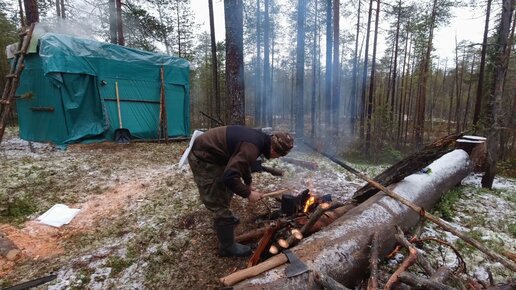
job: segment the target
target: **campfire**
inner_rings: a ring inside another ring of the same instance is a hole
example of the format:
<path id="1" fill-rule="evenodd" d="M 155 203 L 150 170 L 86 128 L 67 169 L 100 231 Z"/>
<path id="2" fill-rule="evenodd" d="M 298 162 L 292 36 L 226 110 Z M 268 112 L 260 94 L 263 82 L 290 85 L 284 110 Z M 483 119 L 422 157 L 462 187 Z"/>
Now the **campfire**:
<path id="1" fill-rule="evenodd" d="M 249 261 L 248 266 L 252 266 L 297 244 L 300 240 L 325 227 L 346 212 L 349 208 L 339 203 L 333 202 L 330 194 L 320 196 L 308 188 L 297 194 L 283 194 L 280 200 L 280 208 L 274 211 L 270 210 L 268 214 L 264 216 L 257 223 L 265 225 L 255 230 L 241 235 L 235 238 L 239 242 L 248 242 L 259 239 L 258 246 L 253 255 Z"/>

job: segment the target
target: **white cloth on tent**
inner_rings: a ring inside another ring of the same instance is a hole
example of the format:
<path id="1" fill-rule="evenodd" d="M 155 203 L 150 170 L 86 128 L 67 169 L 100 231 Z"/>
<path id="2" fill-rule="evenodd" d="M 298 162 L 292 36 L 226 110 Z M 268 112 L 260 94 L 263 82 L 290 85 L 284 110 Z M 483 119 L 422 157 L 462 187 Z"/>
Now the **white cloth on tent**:
<path id="1" fill-rule="evenodd" d="M 203 132 L 198 130 L 195 130 L 192 135 L 188 148 L 185 151 L 181 157 L 179 162 L 179 166 L 180 168 L 187 164 L 188 162 L 187 158 L 194 143 L 195 139 L 199 136 L 203 134 Z"/>

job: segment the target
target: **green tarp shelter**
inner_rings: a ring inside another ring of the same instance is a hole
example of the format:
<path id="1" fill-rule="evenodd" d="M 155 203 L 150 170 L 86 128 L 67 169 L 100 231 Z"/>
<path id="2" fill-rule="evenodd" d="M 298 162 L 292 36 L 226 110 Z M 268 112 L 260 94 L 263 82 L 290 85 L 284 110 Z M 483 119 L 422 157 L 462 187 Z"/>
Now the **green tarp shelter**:
<path id="1" fill-rule="evenodd" d="M 59 34 L 47 33 L 42 36 L 37 43 L 39 48 L 25 57 L 25 68 L 20 79 L 16 102 L 21 138 L 29 141 L 50 142 L 61 145 L 73 143 L 113 141 L 115 130 L 119 128 L 115 83 L 118 82 L 121 113 L 124 128 L 128 128 L 133 138 L 144 139 L 155 139 L 159 138 L 160 108 L 164 105 L 166 109 L 168 133 L 168 137 L 190 136 L 189 99 L 189 63 L 185 59 L 138 50 L 116 45 Z M 161 81 L 160 74 L 161 66 L 164 70 L 165 103 L 160 102 Z"/>

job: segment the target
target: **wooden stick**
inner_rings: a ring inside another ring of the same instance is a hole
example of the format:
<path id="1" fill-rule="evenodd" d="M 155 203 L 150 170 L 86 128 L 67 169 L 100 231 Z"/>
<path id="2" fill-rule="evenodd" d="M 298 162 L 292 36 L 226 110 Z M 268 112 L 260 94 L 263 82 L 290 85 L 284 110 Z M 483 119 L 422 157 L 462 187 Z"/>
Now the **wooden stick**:
<path id="1" fill-rule="evenodd" d="M 402 272 L 404 273 L 400 273 L 399 277 L 400 281 L 404 283 L 415 287 L 418 289 L 425 289 L 444 290 L 448 290 L 457 289 L 446 285 L 439 282 L 424 278 L 418 276 L 409 272 Z"/>
<path id="2" fill-rule="evenodd" d="M 437 225 L 443 229 L 453 234 L 479 250 L 494 260 L 500 263 L 512 271 L 516 272 L 516 264 L 510 260 L 488 248 L 476 240 L 470 237 L 447 223 L 443 220 L 427 212 L 422 208 L 416 205 L 412 202 L 368 177 L 364 174 L 358 171 L 341 161 L 323 153 L 322 154 L 331 160 L 367 182 L 371 185 L 379 189 L 392 198 L 400 202 L 419 214 Z"/>
<path id="3" fill-rule="evenodd" d="M 273 245 L 270 246 L 269 251 L 270 254 L 275 255 L 279 253 L 279 250 L 277 246 L 273 244 Z"/>
<path id="4" fill-rule="evenodd" d="M 378 239 L 378 232 L 375 232 L 371 243 L 370 267 L 371 274 L 370 275 L 367 289 L 370 290 L 374 290 L 378 289 L 378 262 L 379 258 Z"/>
<path id="5" fill-rule="evenodd" d="M 422 255 L 418 255 L 417 260 L 418 264 L 422 267 L 426 274 L 429 276 L 434 275 L 435 271 L 428 260 Z M 403 232 L 399 226 L 395 226 L 397 231 L 399 233 L 395 236 L 399 244 L 400 244 L 408 249 L 410 249 L 410 247 L 413 247 L 413 244 L 406 239 Z"/>
<path id="6" fill-rule="evenodd" d="M 267 260 L 252 267 L 241 270 L 233 273 L 227 276 L 220 278 L 220 282 L 227 286 L 231 286 L 235 284 L 248 278 L 254 277 L 264 272 L 286 263 L 289 260 L 285 254 L 279 254 L 272 257 Z"/>
<path id="7" fill-rule="evenodd" d="M 275 191 L 268 193 L 266 193 L 261 196 L 261 198 L 270 197 L 274 197 L 278 195 L 282 195 L 284 193 L 289 191 L 289 189 L 282 189 L 280 190 Z"/>
<path id="8" fill-rule="evenodd" d="M 416 249 L 412 244 L 409 248 L 409 256 L 405 258 L 403 262 L 389 279 L 385 285 L 383 290 L 390 290 L 399 279 L 400 274 L 404 272 L 412 265 L 417 261 L 417 251 Z M 397 237 L 399 234 L 396 234 Z"/>

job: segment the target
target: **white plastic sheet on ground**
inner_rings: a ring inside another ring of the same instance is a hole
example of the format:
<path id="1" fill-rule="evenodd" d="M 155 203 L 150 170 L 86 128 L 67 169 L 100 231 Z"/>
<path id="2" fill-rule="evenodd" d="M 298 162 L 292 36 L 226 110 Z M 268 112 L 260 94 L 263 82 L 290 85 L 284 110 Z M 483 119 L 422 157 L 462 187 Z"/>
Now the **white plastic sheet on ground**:
<path id="1" fill-rule="evenodd" d="M 79 213 L 80 209 L 69 208 L 69 207 L 63 204 L 56 204 L 36 219 L 44 224 L 49 225 L 55 227 L 60 227 L 65 224 L 67 224 Z"/>

